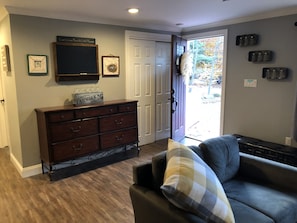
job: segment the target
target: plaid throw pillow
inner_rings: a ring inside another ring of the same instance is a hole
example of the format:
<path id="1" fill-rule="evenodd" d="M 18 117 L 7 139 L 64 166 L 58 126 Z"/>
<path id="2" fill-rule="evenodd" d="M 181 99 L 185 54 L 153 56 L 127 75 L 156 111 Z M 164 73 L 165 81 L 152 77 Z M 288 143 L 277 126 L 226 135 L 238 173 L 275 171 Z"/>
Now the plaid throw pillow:
<path id="1" fill-rule="evenodd" d="M 169 139 L 168 143 L 167 160 L 167 165 L 164 177 L 164 182 L 161 189 L 165 197 L 174 205 L 182 209 L 193 213 L 209 222 L 222 223 L 233 223 L 235 222 L 232 210 L 229 203 L 222 186 L 215 174 L 212 170 L 197 154 L 187 147 L 174 141 Z"/>

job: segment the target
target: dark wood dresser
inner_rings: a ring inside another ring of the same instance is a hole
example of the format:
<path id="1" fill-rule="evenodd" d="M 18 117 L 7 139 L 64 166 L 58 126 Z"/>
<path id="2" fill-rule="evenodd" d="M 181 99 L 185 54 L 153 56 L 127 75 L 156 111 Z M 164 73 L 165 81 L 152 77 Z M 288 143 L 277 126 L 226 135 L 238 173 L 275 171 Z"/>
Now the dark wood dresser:
<path id="1" fill-rule="evenodd" d="M 42 108 L 35 109 L 37 116 L 39 136 L 40 154 L 43 172 L 47 169 L 51 178 L 53 178 L 57 171 L 64 171 L 63 175 L 67 176 L 69 172 L 80 172 L 79 169 L 86 169 L 86 165 L 92 167 L 96 167 L 100 164 L 124 159 L 131 156 L 131 153 L 136 155 L 135 150 L 138 152 L 138 135 L 137 112 L 137 101 L 123 100 L 106 101 L 100 104 L 76 107 L 71 105 L 65 106 Z M 82 162 L 81 166 L 72 160 L 79 160 L 79 158 L 94 155 L 88 159 L 92 162 Z M 57 164 L 61 164 L 66 162 L 67 170 L 65 174 L 65 168 L 59 168 Z M 113 153 L 112 150 L 121 147 L 125 148 L 119 152 Z M 97 153 L 103 153 L 108 154 L 96 159 L 94 154 L 98 157 Z M 67 161 L 71 161 L 72 165 L 67 165 Z M 126 147 L 130 145 L 129 151 Z"/>

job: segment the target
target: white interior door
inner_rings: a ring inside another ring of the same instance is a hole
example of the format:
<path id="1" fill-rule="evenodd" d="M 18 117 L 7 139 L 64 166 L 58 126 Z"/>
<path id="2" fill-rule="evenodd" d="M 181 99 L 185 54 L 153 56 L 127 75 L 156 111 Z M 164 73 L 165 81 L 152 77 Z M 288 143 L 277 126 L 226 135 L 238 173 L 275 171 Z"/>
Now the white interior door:
<path id="1" fill-rule="evenodd" d="M 171 87 L 171 44 L 164 42 L 156 42 L 156 120 L 156 140 L 158 140 L 170 137 L 170 129 L 171 123 L 170 125 L 171 104 L 170 99 L 171 93 L 170 95 Z"/>
<path id="2" fill-rule="evenodd" d="M 3 87 L 2 78 L 3 72 L 0 71 L 0 148 L 4 148 L 4 147 L 8 146 L 7 133 L 6 126 L 5 111 L 5 107 L 3 91 Z"/>
<path id="3" fill-rule="evenodd" d="M 155 73 L 155 42 L 153 41 L 130 39 L 129 42 L 129 62 L 130 60 L 129 78 L 127 86 L 129 91 L 129 98 L 132 99 L 138 100 L 138 119 L 139 145 L 142 145 L 154 142 L 155 140 Z"/>

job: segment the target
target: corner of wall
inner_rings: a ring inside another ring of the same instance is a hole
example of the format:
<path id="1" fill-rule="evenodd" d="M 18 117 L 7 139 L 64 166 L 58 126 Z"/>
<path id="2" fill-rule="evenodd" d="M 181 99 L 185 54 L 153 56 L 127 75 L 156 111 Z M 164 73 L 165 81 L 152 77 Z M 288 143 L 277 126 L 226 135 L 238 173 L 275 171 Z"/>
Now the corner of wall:
<path id="1" fill-rule="evenodd" d="M 24 168 L 18 161 L 14 156 L 13 154 L 10 154 L 10 160 L 13 164 L 22 178 L 24 178 L 40 174 L 41 172 L 42 174 L 42 165 L 40 164 L 35 165 L 27 167 Z"/>

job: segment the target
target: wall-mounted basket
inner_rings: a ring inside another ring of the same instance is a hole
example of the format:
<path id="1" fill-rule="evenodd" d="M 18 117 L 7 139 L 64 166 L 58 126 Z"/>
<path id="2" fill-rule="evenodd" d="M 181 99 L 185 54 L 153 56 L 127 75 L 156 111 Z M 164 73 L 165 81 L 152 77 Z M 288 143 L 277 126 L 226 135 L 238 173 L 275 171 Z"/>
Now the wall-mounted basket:
<path id="1" fill-rule="evenodd" d="M 262 50 L 260 51 L 250 51 L 248 55 L 248 61 L 256 63 L 264 62 L 268 62 L 272 61 L 273 57 L 273 52 L 269 50 Z"/>
<path id="2" fill-rule="evenodd" d="M 246 46 L 250 46 L 257 45 L 258 44 L 259 36 L 256 34 L 246 34 L 244 35 L 240 35 L 236 36 L 236 45 L 242 47 Z"/>
<path id="3" fill-rule="evenodd" d="M 268 68 L 263 68 L 262 74 L 262 78 L 265 78 L 269 80 L 279 80 L 286 79 L 288 77 L 289 69 L 284 67 L 266 67 Z"/>

